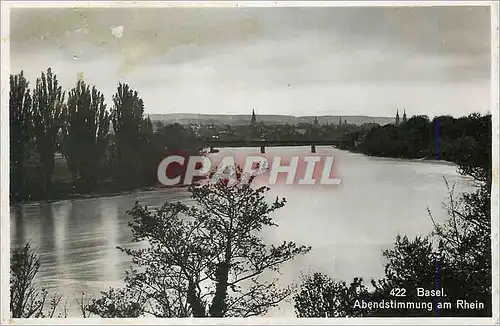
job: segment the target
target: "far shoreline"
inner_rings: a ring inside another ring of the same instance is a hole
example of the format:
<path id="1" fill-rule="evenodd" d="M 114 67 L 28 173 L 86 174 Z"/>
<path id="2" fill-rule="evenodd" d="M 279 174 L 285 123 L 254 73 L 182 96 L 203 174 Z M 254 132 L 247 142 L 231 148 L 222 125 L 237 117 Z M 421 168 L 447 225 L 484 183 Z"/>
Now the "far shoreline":
<path id="1" fill-rule="evenodd" d="M 170 186 L 155 185 L 151 186 L 140 187 L 132 189 L 119 191 L 107 192 L 72 193 L 63 197 L 57 198 L 34 200 L 9 201 L 9 206 L 13 207 L 21 205 L 41 204 L 45 204 L 77 200 L 82 200 L 96 198 L 101 198 L 114 197 L 123 195 L 132 194 L 143 192 L 156 192 L 164 190 L 187 189 L 188 185 Z"/>

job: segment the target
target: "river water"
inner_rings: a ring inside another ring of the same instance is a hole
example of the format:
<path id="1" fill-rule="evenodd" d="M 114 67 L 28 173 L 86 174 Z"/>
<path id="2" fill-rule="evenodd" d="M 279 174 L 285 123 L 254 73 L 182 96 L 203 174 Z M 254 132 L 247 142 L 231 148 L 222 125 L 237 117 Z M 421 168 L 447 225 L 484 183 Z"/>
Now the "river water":
<path id="1" fill-rule="evenodd" d="M 288 203 L 273 215 L 280 227 L 264 231 L 263 236 L 268 243 L 280 243 L 285 239 L 313 247 L 311 252 L 288 263 L 283 266 L 280 282 L 287 283 L 297 281 L 302 272 L 319 271 L 338 279 L 349 281 L 355 276 L 362 276 L 367 280 L 382 277 L 384 261 L 380 252 L 392 244 L 397 234 L 404 234 L 410 236 L 425 235 L 432 231 L 432 224 L 427 212 L 427 207 L 431 210 L 435 219 L 441 222 L 446 216 L 442 206 L 448 196 L 444 178 L 451 184 L 456 184 L 456 192 L 471 188 L 471 182 L 458 174 L 456 166 L 447 163 L 427 161 L 415 161 L 369 157 L 338 150 L 330 147 L 318 147 L 317 152 L 319 156 L 335 155 L 335 172 L 342 180 L 341 185 L 288 185 L 279 183 L 271 188 L 268 198 L 285 197 Z M 47 203 L 29 203 L 11 207 L 11 245 L 18 246 L 30 241 L 37 248 L 42 263 L 38 279 L 49 291 L 63 294 L 72 316 L 79 316 L 74 299 L 82 294 L 95 295 L 111 286 L 119 286 L 124 273 L 130 263 L 126 256 L 116 249 L 117 244 L 127 246 L 132 236 L 127 224 L 132 218 L 125 213 L 138 201 L 152 208 L 160 206 L 166 201 L 190 201 L 189 195 L 185 189 L 167 189 L 158 191 L 140 192 L 109 197 L 69 200 Z M 266 156 L 280 156 L 285 160 L 310 154 L 310 147 L 278 147 L 266 149 Z M 259 154 L 259 149 L 251 148 L 223 149 L 214 156 Z M 286 303 L 270 312 L 269 316 L 295 316 L 291 305 Z M 266 182 L 264 176 L 259 181 Z"/>

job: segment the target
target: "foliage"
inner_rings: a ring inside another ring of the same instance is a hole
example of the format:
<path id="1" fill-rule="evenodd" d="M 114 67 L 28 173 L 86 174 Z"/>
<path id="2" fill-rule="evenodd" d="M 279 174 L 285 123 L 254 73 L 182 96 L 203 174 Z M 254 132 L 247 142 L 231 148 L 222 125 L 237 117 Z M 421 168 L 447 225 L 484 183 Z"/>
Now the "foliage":
<path id="1" fill-rule="evenodd" d="M 47 305 L 47 298 L 48 294 L 47 290 L 39 288 L 35 282 L 35 278 L 40 268 L 40 259 L 34 250 L 28 242 L 22 247 L 14 249 L 11 255 L 10 270 L 11 274 L 10 281 L 10 309 L 12 318 L 31 318 L 29 317 L 42 318 L 46 317 L 50 318 L 54 317 L 57 308 L 62 299 L 62 295 L 55 295 L 48 301 L 49 311 L 45 312 L 44 310 Z"/>
<path id="2" fill-rule="evenodd" d="M 142 309 L 143 313 L 161 317 L 222 317 L 235 316 L 244 317 L 262 315 L 271 307 L 275 306 L 291 294 L 291 287 L 281 288 L 277 286 L 276 274 L 283 263 L 309 251 L 309 247 L 299 246 L 292 242 L 285 242 L 277 246 L 264 244 L 258 233 L 265 227 L 277 226 L 269 215 L 284 205 L 286 201 L 277 199 L 271 204 L 267 204 L 263 194 L 269 189 L 264 187 L 255 189 L 243 184 L 228 185 L 222 182 L 189 189 L 196 204 L 191 207 L 181 203 L 167 203 L 154 212 L 137 204 L 129 213 L 134 219 L 131 226 L 135 242 L 144 241 L 149 245 L 143 249 L 120 249 L 132 257 L 134 265 L 126 275 L 127 292 L 113 290 L 103 294 L 102 299 L 94 300 L 91 311 L 101 316 L 123 315 L 130 311 L 137 312 L 124 295 L 117 297 L 116 293 L 128 293 L 134 297 L 134 302 L 144 302 Z M 124 308 L 117 312 L 116 307 Z M 110 301 L 114 304 L 108 309 Z"/>
<path id="3" fill-rule="evenodd" d="M 42 184 L 44 191 L 50 191 L 52 188 L 52 176 L 55 164 L 54 157 L 56 150 L 58 132 L 62 126 L 65 94 L 57 79 L 57 76 L 52 73 L 51 68 L 48 68 L 46 73 L 42 72 L 41 77 L 37 79 L 33 95 L 33 119 L 36 149 L 38 153 L 42 170 L 43 184 Z"/>
<path id="4" fill-rule="evenodd" d="M 79 309 L 80 315 L 81 313 L 82 318 L 89 318 L 90 316 L 89 308 L 91 304 L 91 297 L 87 296 L 82 292 L 81 296 L 75 298 L 75 301 Z"/>
<path id="5" fill-rule="evenodd" d="M 157 145 L 170 150 L 178 151 L 180 150 L 187 151 L 190 149 L 195 149 L 203 147 L 201 143 L 197 138 L 195 134 L 189 129 L 182 125 L 177 123 L 165 125 L 158 128 L 154 136 L 153 140 Z"/>
<path id="6" fill-rule="evenodd" d="M 140 153 L 144 145 L 142 132 L 144 127 L 153 127 L 149 124 L 145 123 L 143 115 L 144 111 L 144 104 L 137 91 L 132 90 L 127 84 L 119 83 L 117 91 L 113 97 L 113 107 L 111 113 L 112 123 L 116 139 L 118 170 L 118 177 L 122 183 L 133 182 L 132 177 L 140 174 L 141 157 Z"/>
<path id="7" fill-rule="evenodd" d="M 368 314 L 368 310 L 354 307 L 355 300 L 364 298 L 369 299 L 369 293 L 361 278 L 356 277 L 349 286 L 344 282 L 334 281 L 324 274 L 316 272 L 311 275 L 304 275 L 300 278 L 302 282 L 300 291 L 294 295 L 294 306 L 298 317 L 324 317 L 328 318 L 335 317 L 363 317 Z"/>
<path id="8" fill-rule="evenodd" d="M 101 193 L 121 191 L 158 184 L 156 167 L 171 150 L 179 149 L 188 154 L 198 153 L 202 148 L 202 142 L 193 130 L 177 124 L 156 124 L 155 131 L 152 121 L 144 115 L 144 104 L 137 92 L 130 89 L 129 85 L 120 83 L 116 93 L 113 97 L 113 109 L 108 111 L 103 94 L 94 87 L 81 80 L 68 93 L 67 101 L 65 101 L 65 93 L 49 67 L 37 80 L 32 96 L 23 72 L 10 76 L 10 137 L 11 201 L 65 198 L 74 193 L 97 192 Z"/>
<path id="9" fill-rule="evenodd" d="M 103 94 L 94 87 L 90 88 L 84 81 L 80 80 L 75 87 L 69 92 L 63 128 L 63 149 L 67 162 L 69 168 L 74 175 L 74 179 L 81 178 L 85 183 L 87 189 L 92 190 L 97 182 L 103 161 L 107 144 L 110 124 L 110 116 L 105 104 Z"/>
<path id="10" fill-rule="evenodd" d="M 11 194 L 16 198 L 22 197 L 25 193 L 26 189 L 26 163 L 28 156 L 28 152 L 31 142 L 33 134 L 32 117 L 32 101 L 29 88 L 29 83 L 24 76 L 23 71 L 16 75 L 10 75 L 10 92 L 9 101 L 10 123 L 10 150 L 11 180 L 10 184 L 11 190 Z"/>
<path id="11" fill-rule="evenodd" d="M 89 317 L 91 312 L 92 313 L 96 314 L 103 318 L 136 318 L 140 316 L 144 313 L 145 298 L 139 294 L 127 288 L 123 289 L 110 289 L 106 292 L 102 292 L 102 297 L 97 299 L 92 299 L 85 305 L 80 305 L 82 315 L 85 317 Z"/>
<path id="12" fill-rule="evenodd" d="M 389 157 L 412 158 L 436 158 L 453 162 L 463 166 L 469 175 L 473 176 L 471 169 L 478 169 L 485 163 L 491 162 L 491 115 L 481 116 L 478 112 L 468 116 L 456 119 L 449 116 L 439 116 L 430 121 L 427 116 L 413 116 L 405 123 L 398 125 L 390 124 L 373 128 L 366 132 L 359 135 L 360 144 L 354 149 L 368 155 Z"/>

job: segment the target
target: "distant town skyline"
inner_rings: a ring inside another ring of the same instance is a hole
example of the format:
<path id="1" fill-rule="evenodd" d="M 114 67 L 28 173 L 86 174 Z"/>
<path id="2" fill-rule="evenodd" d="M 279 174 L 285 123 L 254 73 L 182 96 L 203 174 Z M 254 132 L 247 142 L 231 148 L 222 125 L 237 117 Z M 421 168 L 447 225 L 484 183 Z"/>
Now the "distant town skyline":
<path id="1" fill-rule="evenodd" d="M 488 7 L 445 7 L 239 8 L 184 8 L 14 9 L 11 13 L 11 72 L 16 73 L 23 69 L 32 86 L 42 70 L 52 67 L 66 90 L 73 87 L 79 77 L 102 90 L 110 107 L 118 81 L 129 83 L 144 98 L 146 114 L 191 113 L 218 114 L 250 114 L 254 109 L 257 116 L 270 114 L 304 116 L 341 115 L 360 115 L 394 117 L 397 110 L 405 110 L 409 116 L 418 114 L 463 116 L 473 112 L 487 113 L 490 109 L 490 12 Z"/>

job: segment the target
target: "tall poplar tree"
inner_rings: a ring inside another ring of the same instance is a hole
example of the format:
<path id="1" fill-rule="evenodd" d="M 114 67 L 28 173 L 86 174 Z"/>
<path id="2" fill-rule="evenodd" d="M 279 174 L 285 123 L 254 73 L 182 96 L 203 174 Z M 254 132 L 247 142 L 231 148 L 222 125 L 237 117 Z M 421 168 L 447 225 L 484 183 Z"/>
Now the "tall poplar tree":
<path id="1" fill-rule="evenodd" d="M 99 176 L 104 158 L 109 134 L 110 120 L 111 118 L 106 106 L 103 94 L 94 87 L 90 88 L 84 81 L 79 80 L 76 85 L 69 93 L 63 128 L 63 150 L 68 163 L 68 166 L 74 177 L 79 177 L 84 181 L 88 190 L 92 190 L 95 186 Z"/>
<path id="2" fill-rule="evenodd" d="M 57 139 L 58 133 L 62 126 L 65 94 L 60 85 L 55 74 L 53 74 L 51 68 L 48 68 L 46 73 L 42 72 L 41 77 L 37 79 L 33 95 L 33 118 L 35 138 L 36 149 L 39 155 L 40 162 L 43 181 L 43 192 L 50 191 L 52 187 L 52 179 L 55 163 L 54 155 L 56 151 Z"/>
<path id="3" fill-rule="evenodd" d="M 117 155 L 117 159 L 119 167 L 119 176 L 122 181 L 128 181 L 131 179 L 137 179 L 141 163 L 139 154 L 143 144 L 141 135 L 141 131 L 144 126 L 143 116 L 144 108 L 143 100 L 139 97 L 138 92 L 131 89 L 128 84 L 120 83 L 113 98 L 114 105 L 111 114 L 111 118 L 116 138 Z"/>
<path id="4" fill-rule="evenodd" d="M 31 141 L 33 132 L 32 119 L 32 101 L 29 88 L 29 83 L 24 76 L 22 70 L 18 75 L 10 75 L 9 109 L 10 117 L 10 156 L 11 180 L 10 178 L 11 193 L 16 197 L 23 196 L 26 189 L 26 185 L 25 166 L 27 158 L 27 152 L 28 146 Z"/>

